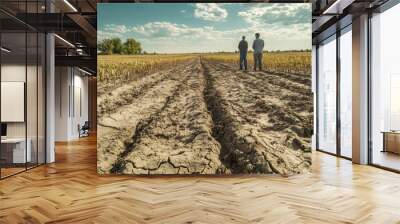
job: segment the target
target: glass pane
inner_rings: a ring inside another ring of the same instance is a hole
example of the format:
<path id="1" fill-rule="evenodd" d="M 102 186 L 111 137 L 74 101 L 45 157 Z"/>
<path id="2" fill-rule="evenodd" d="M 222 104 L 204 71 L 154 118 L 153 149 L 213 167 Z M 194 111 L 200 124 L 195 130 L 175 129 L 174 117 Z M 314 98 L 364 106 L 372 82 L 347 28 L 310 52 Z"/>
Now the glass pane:
<path id="1" fill-rule="evenodd" d="M 349 31 L 341 35 L 340 40 L 340 66 L 341 70 L 340 75 L 340 109 L 341 131 L 341 155 L 347 157 L 352 158 L 352 34 L 351 29 Z"/>
<path id="2" fill-rule="evenodd" d="M 27 33 L 28 43 L 28 51 L 27 60 L 28 58 L 27 67 L 27 92 L 26 96 L 27 106 L 27 135 L 28 151 L 31 151 L 28 154 L 30 157 L 27 164 L 28 168 L 33 167 L 37 165 L 38 155 L 37 151 L 38 149 L 37 137 L 38 127 L 38 123 L 37 114 L 38 116 L 37 97 L 38 99 L 37 93 L 38 65 L 37 67 L 38 61 L 38 48 L 37 50 L 38 42 L 38 36 L 36 32 Z"/>
<path id="3" fill-rule="evenodd" d="M 336 153 L 336 41 L 335 36 L 329 39 L 326 43 L 319 46 L 318 51 L 318 149 L 332 153 Z"/>
<path id="4" fill-rule="evenodd" d="M 38 69 L 38 163 L 41 164 L 45 163 L 45 61 L 46 57 L 45 50 L 45 35 L 40 33 L 39 32 L 38 58 L 39 56 Z"/>
<path id="5" fill-rule="evenodd" d="M 400 20 L 400 5 L 396 5 L 390 9 L 380 14 L 375 15 L 372 19 L 372 65 L 371 95 L 372 145 L 372 163 L 393 169 L 400 170 L 400 113 L 399 109 L 400 83 L 400 64 L 398 60 L 398 53 L 400 49 L 398 42 L 400 38 L 400 34 L 395 28 Z"/>
<path id="6" fill-rule="evenodd" d="M 1 58 L 1 118 L 2 126 L 1 155 L 2 177 L 8 176 L 25 170 L 26 161 L 30 159 L 30 151 L 26 152 L 26 133 L 25 110 L 26 73 L 26 33 L 6 33 L 2 32 L 1 37 L 2 48 L 7 50 L 1 50 L 2 57 Z"/>

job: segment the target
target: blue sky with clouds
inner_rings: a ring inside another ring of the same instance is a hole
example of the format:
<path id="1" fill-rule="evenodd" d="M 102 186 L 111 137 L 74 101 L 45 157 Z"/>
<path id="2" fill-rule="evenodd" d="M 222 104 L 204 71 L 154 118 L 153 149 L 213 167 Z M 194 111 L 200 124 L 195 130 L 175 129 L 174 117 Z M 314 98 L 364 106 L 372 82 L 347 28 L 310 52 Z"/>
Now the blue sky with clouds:
<path id="1" fill-rule="evenodd" d="M 205 3 L 188 3 L 170 4 L 151 3 L 143 4 L 103 3 L 98 5 L 98 42 L 105 38 L 120 37 L 123 41 L 127 38 L 133 38 L 141 42 L 144 49 L 149 52 L 170 53 L 214 52 L 223 51 L 235 51 L 241 36 L 245 35 L 250 44 L 253 40 L 255 31 L 261 33 L 261 38 L 265 40 L 266 50 L 278 50 L 311 49 L 311 3 L 235 3 L 227 4 Z"/>

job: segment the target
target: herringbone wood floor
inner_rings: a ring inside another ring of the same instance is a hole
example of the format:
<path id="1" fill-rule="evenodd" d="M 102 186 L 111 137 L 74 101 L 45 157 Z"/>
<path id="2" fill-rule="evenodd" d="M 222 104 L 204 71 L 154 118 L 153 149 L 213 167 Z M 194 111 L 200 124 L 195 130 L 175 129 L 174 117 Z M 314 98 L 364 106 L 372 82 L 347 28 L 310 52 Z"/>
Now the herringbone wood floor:
<path id="1" fill-rule="evenodd" d="M 101 177 L 96 174 L 96 139 L 92 137 L 67 144 L 58 144 L 55 164 L 40 167 L 10 178 L 0 181 L 0 223 L 173 223 L 375 223 L 400 223 L 400 175 L 367 166 L 352 165 L 350 161 L 340 159 L 318 152 L 314 153 L 312 173 L 288 178 L 262 175 L 221 177 L 151 177 L 111 176 Z"/>

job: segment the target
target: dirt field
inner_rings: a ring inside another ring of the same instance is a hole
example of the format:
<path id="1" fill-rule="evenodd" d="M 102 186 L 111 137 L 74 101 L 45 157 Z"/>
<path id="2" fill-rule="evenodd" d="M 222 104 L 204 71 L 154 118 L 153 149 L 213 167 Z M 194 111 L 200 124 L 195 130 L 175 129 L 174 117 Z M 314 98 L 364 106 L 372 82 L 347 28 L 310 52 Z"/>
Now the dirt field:
<path id="1" fill-rule="evenodd" d="M 133 174 L 218 174 L 241 173 L 277 173 L 285 175 L 307 172 L 311 163 L 312 107 L 311 77 L 291 74 L 283 74 L 260 72 L 241 72 L 229 65 L 206 60 L 199 57 L 173 68 L 148 75 L 131 83 L 128 83 L 98 97 L 99 126 L 98 131 L 98 172 L 102 174 L 114 173 Z"/>

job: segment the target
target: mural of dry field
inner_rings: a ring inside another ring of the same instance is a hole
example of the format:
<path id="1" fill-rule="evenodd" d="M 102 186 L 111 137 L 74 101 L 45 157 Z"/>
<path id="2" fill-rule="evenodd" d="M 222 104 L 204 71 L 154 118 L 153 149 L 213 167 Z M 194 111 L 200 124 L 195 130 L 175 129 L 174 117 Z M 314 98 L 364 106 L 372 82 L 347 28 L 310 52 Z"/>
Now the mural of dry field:
<path id="1" fill-rule="evenodd" d="M 311 143 L 313 115 L 311 84 L 311 52 L 307 50 L 265 50 L 263 56 L 264 70 L 252 72 L 252 52 L 248 52 L 249 71 L 239 70 L 239 56 L 234 51 L 241 36 L 236 36 L 231 53 L 208 53 L 199 51 L 194 53 L 186 52 L 144 53 L 142 48 L 138 54 L 106 54 L 98 56 L 98 170 L 99 174 L 226 174 L 273 173 L 288 175 L 307 172 L 311 163 Z M 211 4 L 211 8 L 223 9 L 223 4 Z M 136 37 L 143 45 L 139 47 L 146 49 L 146 42 Z M 251 10 L 254 5 L 247 5 L 243 10 Z M 200 7 L 186 4 L 174 4 L 188 7 Z M 199 4 L 201 9 L 208 4 Z M 103 44 L 110 39 L 104 38 Z M 261 4 L 268 6 L 272 4 Z M 251 39 L 249 45 L 251 49 Z"/>

